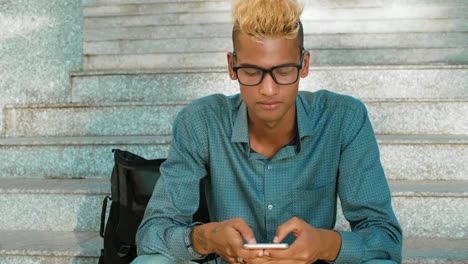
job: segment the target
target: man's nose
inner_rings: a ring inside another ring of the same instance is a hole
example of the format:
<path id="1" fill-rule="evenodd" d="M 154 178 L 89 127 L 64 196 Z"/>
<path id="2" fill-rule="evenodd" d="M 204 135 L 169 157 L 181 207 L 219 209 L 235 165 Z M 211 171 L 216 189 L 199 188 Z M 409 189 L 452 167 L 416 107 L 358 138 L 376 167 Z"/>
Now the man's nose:
<path id="1" fill-rule="evenodd" d="M 262 81 L 259 85 L 259 91 L 262 95 L 267 96 L 272 96 L 278 93 L 279 91 L 279 86 L 274 80 L 271 74 L 272 73 L 265 73 L 264 77 Z"/>

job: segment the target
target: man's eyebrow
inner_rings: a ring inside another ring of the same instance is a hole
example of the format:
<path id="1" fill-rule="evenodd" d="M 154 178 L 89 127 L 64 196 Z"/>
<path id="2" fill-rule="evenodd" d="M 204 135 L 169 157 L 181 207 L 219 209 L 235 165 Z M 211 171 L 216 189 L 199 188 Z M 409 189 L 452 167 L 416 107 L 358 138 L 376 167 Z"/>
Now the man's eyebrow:
<path id="1" fill-rule="evenodd" d="M 263 68 L 259 66 L 257 66 L 259 65 L 244 63 L 246 64 L 239 64 L 239 66 L 244 67 L 252 67 Z"/>

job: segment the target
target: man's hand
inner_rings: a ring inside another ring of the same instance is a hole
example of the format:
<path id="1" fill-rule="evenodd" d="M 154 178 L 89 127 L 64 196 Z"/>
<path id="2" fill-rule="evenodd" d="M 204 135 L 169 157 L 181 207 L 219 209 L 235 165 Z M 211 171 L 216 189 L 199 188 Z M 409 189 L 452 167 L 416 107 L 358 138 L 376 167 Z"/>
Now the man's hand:
<path id="1" fill-rule="evenodd" d="M 263 250 L 249 250 L 243 249 L 244 239 L 248 243 L 256 243 L 254 235 L 251 229 L 242 218 L 237 218 L 235 219 L 228 220 L 221 222 L 214 222 L 195 227 L 192 231 L 191 237 L 193 246 L 196 251 L 202 254 L 216 253 L 221 256 L 231 264 L 244 262 L 251 263 L 251 260 L 257 258 L 262 251 Z"/>
<path id="2" fill-rule="evenodd" d="M 288 234 L 292 233 L 296 238 L 293 244 L 286 250 L 264 250 L 263 255 L 265 256 L 263 261 L 257 260 L 251 263 L 277 263 L 286 264 L 291 263 L 300 264 L 298 263 L 309 264 L 321 259 L 322 260 L 334 261 L 339 253 L 341 245 L 341 236 L 337 232 L 328 230 L 315 228 L 304 221 L 296 217 L 294 217 L 278 227 L 276 236 L 273 242 L 278 243 L 282 241 Z"/>

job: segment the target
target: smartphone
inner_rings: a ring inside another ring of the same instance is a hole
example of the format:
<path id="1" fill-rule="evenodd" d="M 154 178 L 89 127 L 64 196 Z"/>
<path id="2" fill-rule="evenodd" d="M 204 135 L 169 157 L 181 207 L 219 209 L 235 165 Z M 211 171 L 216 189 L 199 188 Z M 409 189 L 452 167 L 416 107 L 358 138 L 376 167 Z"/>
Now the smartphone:
<path id="1" fill-rule="evenodd" d="M 284 243 L 258 243 L 254 244 L 245 244 L 243 245 L 244 249 L 286 249 L 290 246 L 288 244 Z"/>

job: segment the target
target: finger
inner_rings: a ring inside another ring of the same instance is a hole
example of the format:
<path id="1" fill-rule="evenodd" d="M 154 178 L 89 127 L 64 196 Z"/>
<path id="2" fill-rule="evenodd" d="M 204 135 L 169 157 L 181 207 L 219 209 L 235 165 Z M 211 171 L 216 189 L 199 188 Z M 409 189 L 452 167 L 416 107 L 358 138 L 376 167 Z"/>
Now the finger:
<path id="1" fill-rule="evenodd" d="M 237 257 L 229 257 L 231 258 L 227 258 L 228 262 L 231 264 L 241 264 L 245 263 L 245 260 L 243 258 Z"/>
<path id="2" fill-rule="evenodd" d="M 246 260 L 250 260 L 258 258 L 263 256 L 263 250 L 259 249 L 245 249 L 243 248 L 238 251 L 238 256 Z"/>
<path id="3" fill-rule="evenodd" d="M 258 258 L 254 260 L 248 262 L 248 264 L 307 264 L 309 263 L 301 262 L 300 262 L 296 260 L 282 260 L 270 258 Z"/>
<path id="4" fill-rule="evenodd" d="M 252 230 L 246 222 L 241 218 L 231 219 L 231 225 L 240 235 L 239 239 L 243 239 L 249 243 L 256 243 L 256 240 L 254 234 Z M 257 250 L 245 249 L 244 250 L 242 241 L 240 241 L 240 243 L 234 246 L 236 253 L 237 256 L 242 258 L 245 259 L 252 259 L 256 258 L 261 255 L 263 255 L 263 251 L 261 250 Z"/>
<path id="5" fill-rule="evenodd" d="M 258 253 L 252 252 L 249 251 L 253 251 L 251 250 L 248 251 L 250 252 L 244 252 L 238 254 L 238 255 L 245 260 L 249 260 L 247 261 L 250 262 L 250 260 L 254 259 L 259 258 Z"/>
<path id="6" fill-rule="evenodd" d="M 264 250 L 262 249 L 247 249 L 243 248 L 241 252 L 238 254 L 240 254 L 246 258 L 252 259 L 255 258 L 263 257 L 264 255 Z"/>
<path id="7" fill-rule="evenodd" d="M 232 257 L 227 258 L 225 257 L 223 258 L 227 260 L 229 264 L 237 264 L 237 259 Z"/>
<path id="8" fill-rule="evenodd" d="M 256 243 L 256 240 L 254 234 L 252 230 L 248 225 L 242 218 L 238 218 L 233 220 L 233 226 L 241 235 L 246 242 L 247 240 L 247 243 Z"/>
<path id="9" fill-rule="evenodd" d="M 265 258 L 255 258 L 257 259 L 250 260 L 249 259 L 248 264 L 266 264 L 277 263 L 278 260 L 276 260 Z"/>
<path id="10" fill-rule="evenodd" d="M 305 239 L 299 238 L 295 240 L 289 248 L 283 250 L 279 249 L 271 249 L 264 253 L 268 255 L 271 259 L 284 260 L 296 261 L 297 262 L 307 260 L 311 263 L 317 259 L 310 259 L 313 254 L 315 253 L 311 253 L 310 250 L 314 251 L 315 246 L 313 246 Z"/>
<path id="11" fill-rule="evenodd" d="M 291 247 L 287 249 L 271 249 L 265 250 L 264 255 L 265 256 L 269 258 L 278 260 L 293 259 L 295 258 L 294 249 L 291 249 Z"/>
<path id="12" fill-rule="evenodd" d="M 293 233 L 296 237 L 299 236 L 303 229 L 303 224 L 304 222 L 300 219 L 296 217 L 294 217 L 289 220 L 278 227 L 277 230 L 276 235 L 273 241 L 273 243 L 279 243 L 284 240 L 287 235 L 291 233 Z"/>

